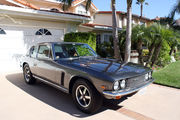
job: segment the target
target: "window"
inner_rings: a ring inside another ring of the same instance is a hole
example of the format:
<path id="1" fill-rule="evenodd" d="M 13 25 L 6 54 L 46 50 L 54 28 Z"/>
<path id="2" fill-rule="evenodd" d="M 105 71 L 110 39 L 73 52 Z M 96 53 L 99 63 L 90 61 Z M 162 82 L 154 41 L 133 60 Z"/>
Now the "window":
<path id="1" fill-rule="evenodd" d="M 0 30 L 0 34 L 6 34 L 6 33 L 1 27 Z"/>
<path id="2" fill-rule="evenodd" d="M 89 15 L 90 14 L 88 10 L 87 12 L 86 9 L 84 5 L 79 5 L 76 9 L 76 13 L 85 15 Z"/>
<path id="3" fill-rule="evenodd" d="M 141 21 L 140 20 L 140 25 L 145 25 L 145 22 Z"/>
<path id="4" fill-rule="evenodd" d="M 36 56 L 38 48 L 37 46 L 33 46 L 32 48 L 31 46 L 30 53 L 30 57 L 35 58 L 36 58 Z"/>
<path id="5" fill-rule="evenodd" d="M 48 58 L 52 58 L 52 55 L 50 50 L 50 46 L 46 45 L 40 45 L 39 47 L 38 54 L 38 58 L 47 59 Z"/>
<path id="6" fill-rule="evenodd" d="M 111 34 L 105 34 L 104 37 L 104 42 L 110 42 L 110 40 L 112 36 Z"/>
<path id="7" fill-rule="evenodd" d="M 52 35 L 51 32 L 46 29 L 39 29 L 36 33 L 36 35 Z"/>

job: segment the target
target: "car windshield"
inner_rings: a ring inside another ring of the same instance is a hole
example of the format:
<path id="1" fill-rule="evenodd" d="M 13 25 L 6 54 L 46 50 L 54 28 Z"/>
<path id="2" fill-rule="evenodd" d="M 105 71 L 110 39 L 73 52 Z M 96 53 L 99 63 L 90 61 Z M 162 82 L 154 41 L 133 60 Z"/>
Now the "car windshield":
<path id="1" fill-rule="evenodd" d="M 95 52 L 89 45 L 85 44 L 54 44 L 54 49 L 55 59 L 64 58 L 72 58 L 83 57 L 87 57 L 91 56 L 95 57 L 98 55 Z"/>

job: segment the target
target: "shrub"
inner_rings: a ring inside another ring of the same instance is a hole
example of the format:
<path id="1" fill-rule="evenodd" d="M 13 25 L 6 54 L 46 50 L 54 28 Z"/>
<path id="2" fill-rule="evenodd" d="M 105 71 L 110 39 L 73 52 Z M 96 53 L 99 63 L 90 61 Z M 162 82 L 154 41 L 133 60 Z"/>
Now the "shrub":
<path id="1" fill-rule="evenodd" d="M 170 63 L 171 58 L 169 54 L 170 48 L 167 42 L 165 40 L 162 44 L 162 47 L 159 55 L 157 64 L 161 66 L 164 66 Z"/>
<path id="2" fill-rule="evenodd" d="M 111 42 L 105 42 L 103 43 L 102 43 L 98 45 L 97 46 L 97 51 L 98 55 L 99 55 L 104 58 L 108 58 L 106 57 L 111 58 L 113 58 L 114 54 L 113 46 Z"/>
<path id="3" fill-rule="evenodd" d="M 96 52 L 96 34 L 94 33 L 88 32 L 90 33 L 82 32 L 75 32 L 77 33 L 72 32 L 70 33 L 65 34 L 64 41 L 67 42 L 74 42 L 85 43 L 92 47 Z"/>

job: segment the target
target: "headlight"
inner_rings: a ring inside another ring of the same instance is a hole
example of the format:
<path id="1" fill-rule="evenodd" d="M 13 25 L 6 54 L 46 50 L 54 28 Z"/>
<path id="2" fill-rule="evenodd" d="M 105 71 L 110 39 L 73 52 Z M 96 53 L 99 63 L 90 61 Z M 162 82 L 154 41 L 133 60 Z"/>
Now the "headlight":
<path id="1" fill-rule="evenodd" d="M 124 89 L 126 86 L 126 80 L 122 80 L 120 84 L 121 89 Z"/>
<path id="2" fill-rule="evenodd" d="M 152 74 L 153 73 L 149 72 L 149 76 L 148 76 L 150 80 L 152 78 Z"/>
<path id="3" fill-rule="evenodd" d="M 148 80 L 149 76 L 148 72 L 146 75 L 145 73 L 145 80 Z"/>
<path id="4" fill-rule="evenodd" d="M 114 90 L 118 90 L 120 86 L 120 85 L 119 81 L 115 81 L 117 82 L 114 82 L 113 90 L 114 88 Z"/>

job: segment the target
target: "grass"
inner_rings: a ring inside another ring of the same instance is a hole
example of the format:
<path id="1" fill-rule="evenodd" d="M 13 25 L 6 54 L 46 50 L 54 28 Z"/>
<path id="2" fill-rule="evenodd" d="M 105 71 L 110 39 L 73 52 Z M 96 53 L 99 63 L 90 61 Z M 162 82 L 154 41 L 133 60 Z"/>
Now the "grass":
<path id="1" fill-rule="evenodd" d="M 155 83 L 168 86 L 178 88 L 180 88 L 180 61 L 178 61 L 170 64 L 166 67 L 153 73 L 153 77 L 155 78 L 155 82 L 153 83 Z"/>

